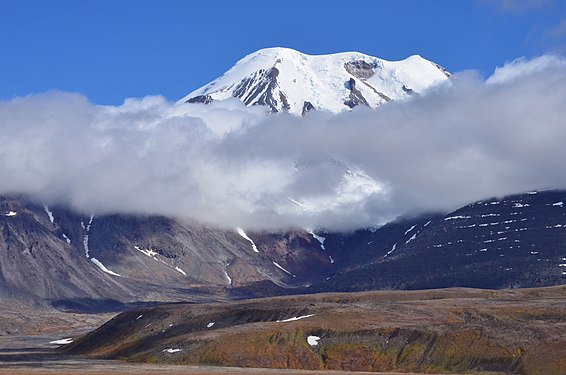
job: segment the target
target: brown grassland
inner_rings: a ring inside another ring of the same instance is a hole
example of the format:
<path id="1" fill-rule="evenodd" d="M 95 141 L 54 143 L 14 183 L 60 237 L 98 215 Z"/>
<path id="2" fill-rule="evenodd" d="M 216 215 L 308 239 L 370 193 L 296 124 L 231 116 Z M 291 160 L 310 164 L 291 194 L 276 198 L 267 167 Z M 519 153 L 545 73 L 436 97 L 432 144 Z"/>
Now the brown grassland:
<path id="1" fill-rule="evenodd" d="M 67 347 L 63 353 L 95 358 L 118 359 L 131 362 L 201 366 L 222 366 L 238 368 L 263 368 L 340 371 L 439 373 L 512 373 L 537 375 L 566 374 L 566 286 L 545 288 L 490 291 L 459 288 L 455 289 L 420 291 L 392 291 L 325 294 L 281 297 L 217 304 L 172 304 L 145 308 L 121 314 L 103 326 Z M 311 335 L 321 337 L 318 345 L 309 345 L 306 338 Z M 285 322 L 276 321 L 299 316 L 306 318 Z M 174 353 L 167 352 L 166 348 L 177 348 Z"/>

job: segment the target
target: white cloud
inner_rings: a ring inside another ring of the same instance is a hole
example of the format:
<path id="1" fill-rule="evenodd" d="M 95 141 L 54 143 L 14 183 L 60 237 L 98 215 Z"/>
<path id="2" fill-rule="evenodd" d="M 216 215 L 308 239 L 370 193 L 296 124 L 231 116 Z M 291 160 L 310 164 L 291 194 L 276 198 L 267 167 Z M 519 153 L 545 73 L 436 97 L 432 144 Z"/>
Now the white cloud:
<path id="1" fill-rule="evenodd" d="M 566 61 L 565 61 L 557 56 L 551 55 L 545 55 L 529 60 L 522 58 L 517 59 L 507 63 L 502 67 L 497 67 L 493 75 L 487 79 L 487 83 L 492 84 L 499 84 L 511 81 L 534 73 L 538 73 L 553 68 L 566 68 Z"/>
<path id="2" fill-rule="evenodd" d="M 127 100 L 122 106 L 95 106 L 79 95 L 55 92 L 0 102 L 0 194 L 20 192 L 50 203 L 63 203 L 87 213 L 123 212 L 180 216 L 229 227 L 275 227 L 294 226 L 345 229 L 382 223 L 398 215 L 426 210 L 449 210 L 478 199 L 539 188 L 566 187 L 566 125 L 566 71 L 564 60 L 554 56 L 543 56 L 533 60 L 517 60 L 500 68 L 485 82 L 471 74 L 455 74 L 452 86 L 405 103 L 391 103 L 377 111 L 361 108 L 335 116 L 317 111 L 302 119 L 282 114 L 265 116 L 263 107 L 246 108 L 237 100 L 209 105 L 176 105 L 158 97 Z"/>

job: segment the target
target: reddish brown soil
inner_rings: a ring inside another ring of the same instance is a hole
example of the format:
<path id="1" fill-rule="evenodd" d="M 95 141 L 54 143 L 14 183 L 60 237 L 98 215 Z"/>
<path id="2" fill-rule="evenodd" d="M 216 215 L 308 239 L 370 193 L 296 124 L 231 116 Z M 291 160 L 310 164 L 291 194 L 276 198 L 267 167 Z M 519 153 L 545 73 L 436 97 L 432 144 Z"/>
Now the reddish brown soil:
<path id="1" fill-rule="evenodd" d="M 69 346 L 69 353 L 84 354 L 98 358 L 117 358 L 150 363 L 240 367 L 289 368 L 306 370 L 438 373 L 481 372 L 542 375 L 566 373 L 566 286 L 548 288 L 494 291 L 490 290 L 456 289 L 404 292 L 339 293 L 271 298 L 220 304 L 179 304 L 147 308 L 123 314 L 91 334 Z M 320 345 L 312 346 L 306 342 L 309 335 L 321 336 Z M 308 314 L 308 318 L 287 322 L 276 321 Z M 165 348 L 179 348 L 175 353 L 167 353 Z M 206 327 L 209 322 L 215 322 L 214 326 Z"/>

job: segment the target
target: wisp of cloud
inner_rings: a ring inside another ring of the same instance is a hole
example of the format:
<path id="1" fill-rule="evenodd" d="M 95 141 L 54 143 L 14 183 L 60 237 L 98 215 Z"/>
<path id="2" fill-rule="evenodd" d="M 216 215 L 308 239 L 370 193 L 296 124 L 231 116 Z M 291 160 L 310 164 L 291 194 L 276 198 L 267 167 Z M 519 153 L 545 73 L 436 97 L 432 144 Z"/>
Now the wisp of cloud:
<path id="1" fill-rule="evenodd" d="M 164 215 L 192 219 L 223 227 L 274 228 L 297 227 L 346 230 L 382 224 L 398 216 L 433 210 L 448 211 L 475 200 L 541 188 L 566 188 L 566 60 L 553 56 L 543 56 L 533 60 L 518 60 L 498 69 L 487 81 L 470 72 L 452 75 L 452 85 L 435 89 L 420 97 L 405 102 L 389 103 L 378 110 L 359 108 L 337 115 L 316 111 L 301 119 L 284 113 L 267 115 L 261 107 L 247 108 L 236 99 L 211 105 L 169 103 L 162 97 L 129 99 L 119 106 L 96 106 L 79 94 L 52 92 L 0 102 L 0 194 L 22 193 L 49 204 L 63 204 L 87 214 L 123 213 Z"/>

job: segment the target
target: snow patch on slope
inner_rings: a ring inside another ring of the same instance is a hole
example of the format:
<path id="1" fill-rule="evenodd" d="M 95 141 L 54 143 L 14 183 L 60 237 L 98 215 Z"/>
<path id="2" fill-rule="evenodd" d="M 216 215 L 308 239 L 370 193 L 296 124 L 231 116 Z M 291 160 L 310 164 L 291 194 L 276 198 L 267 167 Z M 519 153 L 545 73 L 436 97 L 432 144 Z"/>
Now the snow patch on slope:
<path id="1" fill-rule="evenodd" d="M 237 233 L 242 237 L 251 243 L 252 246 L 252 250 L 257 253 L 259 253 L 258 249 L 254 242 L 245 232 L 242 228 L 237 228 Z"/>
<path id="2" fill-rule="evenodd" d="M 405 231 L 405 235 L 406 235 L 411 232 L 414 228 L 416 228 L 417 225 L 414 225 L 409 228 L 409 229 Z"/>
<path id="3" fill-rule="evenodd" d="M 138 246 L 134 246 L 135 249 L 149 257 L 154 258 L 152 259 L 159 260 L 155 257 L 159 254 L 157 252 L 149 248 L 147 249 L 142 249 Z"/>
<path id="4" fill-rule="evenodd" d="M 307 230 L 308 233 L 314 237 L 320 244 L 322 250 L 326 250 L 325 249 L 324 243 L 326 238 L 315 234 L 313 230 Z"/>
<path id="5" fill-rule="evenodd" d="M 225 278 L 227 279 L 228 283 L 228 285 L 232 285 L 233 280 L 232 279 L 229 275 L 226 269 L 222 270 L 224 271 Z"/>
<path id="6" fill-rule="evenodd" d="M 119 274 L 112 271 L 108 269 L 97 259 L 93 257 L 89 259 L 92 261 L 91 262 L 95 264 L 99 269 L 108 274 L 115 276 L 121 277 L 123 276 Z"/>
<path id="7" fill-rule="evenodd" d="M 317 346 L 321 337 L 312 335 L 307 337 L 307 343 L 311 346 Z"/>
<path id="8" fill-rule="evenodd" d="M 397 243 L 395 243 L 391 249 L 392 250 L 390 250 L 384 255 L 384 259 L 385 258 L 391 254 L 391 253 L 395 251 L 397 247 Z"/>
<path id="9" fill-rule="evenodd" d="M 288 322 L 295 321 L 311 317 L 315 315 L 316 314 L 309 314 L 307 315 L 299 316 L 286 319 L 280 320 L 275 321 L 277 322 Z"/>
<path id="10" fill-rule="evenodd" d="M 66 338 L 64 339 L 55 340 L 50 342 L 49 343 L 49 344 L 60 345 L 65 345 L 69 344 L 73 342 L 73 339 L 71 338 Z"/>
<path id="11" fill-rule="evenodd" d="M 52 211 L 50 211 L 48 206 L 46 205 L 44 205 L 44 209 L 47 214 L 49 219 L 52 224 L 54 223 L 54 217 Z"/>
<path id="12" fill-rule="evenodd" d="M 293 277 L 297 277 L 296 276 L 287 270 L 279 264 L 277 262 L 273 261 L 271 262 L 278 268 L 284 272 L 288 274 Z"/>
<path id="13" fill-rule="evenodd" d="M 176 353 L 182 351 L 182 349 L 174 348 L 167 348 L 169 349 L 164 349 L 163 352 L 166 352 L 170 354 Z"/>
<path id="14" fill-rule="evenodd" d="M 406 244 L 408 244 L 415 239 L 417 238 L 415 237 L 419 234 L 417 233 L 419 232 L 415 233 L 406 241 Z"/>
<path id="15" fill-rule="evenodd" d="M 85 255 L 87 259 L 90 258 L 89 251 L 89 238 L 91 227 L 93 220 L 94 215 L 91 215 L 89 219 L 89 223 L 85 226 L 83 221 L 81 221 L 81 226 L 85 231 L 85 233 L 83 237 L 83 246 L 85 251 Z"/>

